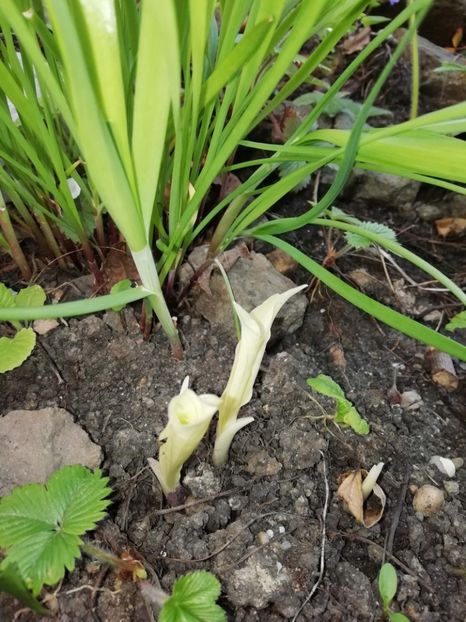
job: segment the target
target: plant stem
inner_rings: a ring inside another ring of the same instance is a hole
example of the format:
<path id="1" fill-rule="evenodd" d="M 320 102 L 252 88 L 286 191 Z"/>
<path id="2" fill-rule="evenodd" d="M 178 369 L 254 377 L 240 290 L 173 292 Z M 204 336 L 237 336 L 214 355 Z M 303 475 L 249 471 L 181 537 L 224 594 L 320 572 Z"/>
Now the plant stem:
<path id="1" fill-rule="evenodd" d="M 0 227 L 7 242 L 10 248 L 10 252 L 20 271 L 25 281 L 30 281 L 32 277 L 32 272 L 24 254 L 21 248 L 11 222 L 3 196 L 0 190 Z"/>
<path id="2" fill-rule="evenodd" d="M 145 289 L 151 292 L 148 299 L 170 342 L 173 356 L 179 359 L 183 359 L 183 352 L 180 340 L 169 310 L 162 292 L 154 259 L 150 248 L 147 244 L 142 250 L 135 252 L 132 251 L 132 256 L 141 279 L 142 284 Z"/>
<path id="3" fill-rule="evenodd" d="M 410 115 L 410 120 L 415 119 L 418 115 L 419 99 L 420 77 L 420 66 L 419 57 L 418 40 L 417 29 L 411 40 L 411 60 L 412 82 L 411 104 Z M 409 20 L 411 26 L 415 25 L 416 19 L 416 15 L 412 14 Z M 410 6 L 413 2 L 413 0 L 409 0 Z"/>
<path id="4" fill-rule="evenodd" d="M 43 214 L 36 210 L 36 216 L 41 230 L 47 242 L 48 246 L 52 252 L 57 261 L 60 268 L 66 271 L 67 267 L 66 261 L 63 256 L 63 253 L 59 246 L 52 230 L 46 218 Z"/>

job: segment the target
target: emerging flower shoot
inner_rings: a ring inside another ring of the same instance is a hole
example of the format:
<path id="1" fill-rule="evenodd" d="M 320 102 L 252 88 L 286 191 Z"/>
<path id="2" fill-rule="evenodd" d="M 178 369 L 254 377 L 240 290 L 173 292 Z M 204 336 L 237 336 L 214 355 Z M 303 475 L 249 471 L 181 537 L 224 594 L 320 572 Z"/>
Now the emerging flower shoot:
<path id="1" fill-rule="evenodd" d="M 294 295 L 307 286 L 303 285 L 289 290 L 281 294 L 276 294 L 270 297 L 260 305 L 248 313 L 239 304 L 233 303 L 241 324 L 241 337 L 236 348 L 235 357 L 231 373 L 226 387 L 221 398 L 219 408 L 219 421 L 217 427 L 213 461 L 216 466 L 222 465 L 226 462 L 230 445 L 235 434 L 242 428 L 252 421 L 252 417 L 237 418 L 240 408 L 249 402 L 252 396 L 253 386 L 257 376 L 266 347 L 271 335 L 271 327 L 274 320 L 283 305 Z"/>
<path id="2" fill-rule="evenodd" d="M 168 409 L 168 422 L 158 439 L 161 443 L 158 461 L 149 458 L 149 463 L 166 495 L 173 491 L 179 486 L 181 469 L 184 464 L 196 449 L 207 430 L 211 420 L 219 405 L 219 398 L 212 394 L 203 394 L 198 396 L 193 390 L 189 389 L 189 377 L 186 377 L 183 383 L 179 394 L 170 401 Z"/>

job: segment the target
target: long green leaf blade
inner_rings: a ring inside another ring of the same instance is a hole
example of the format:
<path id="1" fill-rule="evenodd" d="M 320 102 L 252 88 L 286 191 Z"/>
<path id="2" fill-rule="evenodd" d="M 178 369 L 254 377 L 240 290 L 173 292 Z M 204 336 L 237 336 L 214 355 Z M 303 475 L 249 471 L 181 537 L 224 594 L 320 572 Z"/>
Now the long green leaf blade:
<path id="1" fill-rule="evenodd" d="M 376 301 L 348 285 L 339 278 L 297 249 L 288 243 L 276 237 L 268 235 L 257 235 L 256 237 L 273 245 L 287 253 L 306 269 L 334 291 L 355 306 L 368 313 L 377 319 L 390 326 L 417 340 L 437 348 L 461 360 L 466 362 L 466 347 L 453 340 L 438 333 L 431 329 Z"/>

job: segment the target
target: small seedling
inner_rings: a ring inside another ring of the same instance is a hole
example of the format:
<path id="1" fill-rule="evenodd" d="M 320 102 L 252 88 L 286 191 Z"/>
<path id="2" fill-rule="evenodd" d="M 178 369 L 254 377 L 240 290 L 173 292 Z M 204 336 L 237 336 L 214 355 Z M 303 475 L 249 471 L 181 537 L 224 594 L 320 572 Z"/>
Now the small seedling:
<path id="1" fill-rule="evenodd" d="M 11 324 L 18 332 L 12 337 L 0 337 L 0 373 L 4 373 L 13 369 L 21 365 L 30 355 L 34 348 L 36 341 L 36 337 L 32 328 L 24 327 L 22 323 L 17 321 L 12 321 Z M 17 293 L 0 283 L 0 309 L 19 307 L 25 308 L 42 306 L 45 302 L 46 296 L 44 290 L 38 285 L 32 285 L 23 289 Z"/>
<path id="2" fill-rule="evenodd" d="M 0 549 L 5 555 L 0 564 L 0 589 L 12 594 L 27 606 L 37 611 L 44 611 L 37 598 L 44 585 L 54 585 L 62 579 L 66 569 L 72 571 L 84 545 L 81 538 L 84 533 L 95 528 L 97 522 L 105 516 L 105 510 L 110 503 L 108 499 L 111 489 L 107 486 L 108 478 L 102 476 L 99 470 L 93 472 L 80 465 L 66 466 L 53 474 L 46 484 L 28 484 L 14 489 L 12 493 L 0 500 Z"/>
<path id="3" fill-rule="evenodd" d="M 403 614 L 398 612 L 394 612 L 390 610 L 391 605 L 397 590 L 397 577 L 396 572 L 392 564 L 386 562 L 381 568 L 378 579 L 378 586 L 380 598 L 382 602 L 384 617 L 391 622 L 410 622 L 409 618 Z"/>
<path id="4" fill-rule="evenodd" d="M 361 435 L 366 435 L 370 432 L 369 424 L 360 415 L 355 407 L 345 396 L 343 389 L 330 377 L 320 373 L 317 377 L 308 379 L 307 384 L 316 392 L 334 399 L 336 403 L 336 410 L 334 415 L 328 417 L 336 424 L 351 427 L 355 433 Z"/>
<path id="5" fill-rule="evenodd" d="M 221 591 L 220 583 L 212 573 L 205 571 L 196 571 L 183 576 L 176 581 L 171 594 L 164 603 L 159 618 L 159 622 L 196 622 L 200 621 L 211 622 L 226 622 L 227 618 L 223 609 L 216 603 Z"/>

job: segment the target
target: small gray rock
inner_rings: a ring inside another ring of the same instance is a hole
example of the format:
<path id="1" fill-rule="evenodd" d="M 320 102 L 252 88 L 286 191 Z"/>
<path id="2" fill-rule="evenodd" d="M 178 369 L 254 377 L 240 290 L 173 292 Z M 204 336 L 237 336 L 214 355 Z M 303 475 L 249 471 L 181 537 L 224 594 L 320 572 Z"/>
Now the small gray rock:
<path id="1" fill-rule="evenodd" d="M 32 411 L 22 410 L 12 411 L 0 419 L 0 496 L 8 494 L 14 487 L 28 483 L 45 483 L 54 471 L 66 465 L 79 464 L 95 469 L 100 465 L 102 458 L 101 448 L 90 440 L 89 436 L 79 425 L 74 422 L 71 414 L 62 408 L 46 408 Z"/>
<path id="2" fill-rule="evenodd" d="M 272 552 L 266 552 L 262 550 L 255 553 L 249 557 L 244 566 L 233 571 L 226 579 L 227 590 L 230 601 L 236 606 L 251 606 L 261 609 L 265 607 L 271 602 L 280 602 L 282 595 L 291 589 L 291 580 L 287 570 L 280 563 L 277 556 Z"/>
<path id="3" fill-rule="evenodd" d="M 214 469 L 214 468 L 207 464 L 203 464 L 199 473 L 197 468 L 195 469 L 188 469 L 183 479 L 183 483 L 191 492 L 196 498 L 203 498 L 218 494 L 222 488 L 222 484 L 220 478 Z"/>
<path id="4" fill-rule="evenodd" d="M 299 420 L 281 432 L 279 440 L 282 451 L 281 461 L 285 468 L 300 469 L 308 469 L 313 467 L 318 463 L 321 458 L 320 452 L 324 450 L 326 446 L 326 442 L 323 436 L 305 420 Z"/>

